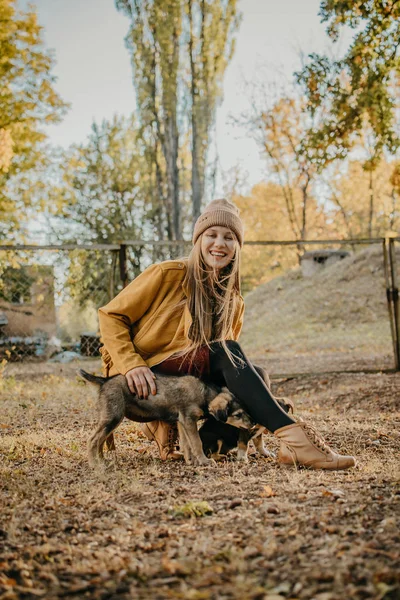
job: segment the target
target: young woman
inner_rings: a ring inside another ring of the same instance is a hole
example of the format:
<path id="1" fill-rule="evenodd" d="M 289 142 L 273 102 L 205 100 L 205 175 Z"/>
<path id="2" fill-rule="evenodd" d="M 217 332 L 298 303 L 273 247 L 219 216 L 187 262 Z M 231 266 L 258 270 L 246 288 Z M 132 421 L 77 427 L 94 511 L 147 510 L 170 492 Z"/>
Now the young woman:
<path id="1" fill-rule="evenodd" d="M 297 422 L 283 411 L 249 361 L 237 341 L 242 327 L 244 302 L 240 294 L 239 271 L 240 251 L 243 244 L 243 226 L 237 207 L 224 198 L 210 203 L 196 222 L 193 235 L 193 247 L 188 259 L 168 261 L 150 266 L 106 306 L 99 310 L 103 364 L 106 376 L 125 374 L 130 390 L 145 398 L 156 393 L 156 373 L 189 374 L 225 385 L 242 403 L 255 422 L 268 428 L 281 442 L 278 458 L 279 462 L 324 469 L 345 469 L 355 465 L 354 457 L 340 455 L 331 450 L 317 432 L 304 422 Z M 162 459 L 176 459 L 182 456 L 176 452 L 176 428 L 161 422 L 153 422 L 142 427 L 147 436 L 157 442 Z"/>

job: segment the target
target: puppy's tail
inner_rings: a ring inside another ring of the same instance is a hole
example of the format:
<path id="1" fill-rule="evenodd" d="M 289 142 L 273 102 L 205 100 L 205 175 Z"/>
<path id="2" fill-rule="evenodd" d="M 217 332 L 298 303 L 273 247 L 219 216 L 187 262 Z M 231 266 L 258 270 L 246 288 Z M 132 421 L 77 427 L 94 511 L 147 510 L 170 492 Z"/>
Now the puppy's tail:
<path id="1" fill-rule="evenodd" d="M 96 385 L 98 386 L 102 386 L 108 379 L 109 378 L 100 377 L 92 375 L 81 369 L 79 371 L 80 376 L 91 383 Z"/>

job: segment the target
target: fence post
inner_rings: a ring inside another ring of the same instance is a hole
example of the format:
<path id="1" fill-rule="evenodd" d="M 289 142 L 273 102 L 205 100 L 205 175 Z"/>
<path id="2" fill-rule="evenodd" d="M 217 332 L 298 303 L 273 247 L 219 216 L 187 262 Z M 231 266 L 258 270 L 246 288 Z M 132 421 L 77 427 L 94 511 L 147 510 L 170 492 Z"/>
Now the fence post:
<path id="1" fill-rule="evenodd" d="M 396 260 L 394 239 L 390 237 L 389 242 L 389 256 L 391 273 L 392 291 L 393 312 L 394 318 L 395 341 L 397 358 L 396 369 L 400 371 L 400 326 L 399 303 L 399 292 L 397 283 Z"/>
<path id="2" fill-rule="evenodd" d="M 128 282 L 127 260 L 126 251 L 126 244 L 120 243 L 119 256 L 120 278 L 121 280 L 124 288 L 127 286 Z"/>
<path id="3" fill-rule="evenodd" d="M 113 299 L 115 296 L 115 286 L 116 270 L 119 250 L 111 250 L 111 264 L 109 282 L 109 287 L 108 291 L 109 295 L 109 300 Z"/>
<path id="4" fill-rule="evenodd" d="M 395 364 L 396 370 L 400 370 L 400 329 L 399 306 L 399 295 L 396 277 L 396 262 L 394 241 L 391 237 L 386 237 L 383 242 L 384 264 L 386 287 L 386 294 L 387 298 L 390 324 L 393 345 Z"/>

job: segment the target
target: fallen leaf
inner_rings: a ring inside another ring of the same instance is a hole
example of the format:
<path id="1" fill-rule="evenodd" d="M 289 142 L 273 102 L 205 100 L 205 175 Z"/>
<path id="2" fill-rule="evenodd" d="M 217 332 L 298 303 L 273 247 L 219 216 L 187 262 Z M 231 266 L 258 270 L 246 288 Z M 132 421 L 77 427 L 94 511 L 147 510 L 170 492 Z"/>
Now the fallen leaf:
<path id="1" fill-rule="evenodd" d="M 334 498 L 335 499 L 342 498 L 346 495 L 345 494 L 342 490 L 335 489 L 329 490 L 331 489 L 325 489 L 322 491 L 322 495 Z"/>
<path id="2" fill-rule="evenodd" d="M 12 587 L 16 585 L 17 585 L 17 581 L 11 578 L 5 578 L 1 580 L 1 583 L 6 586 Z"/>
<path id="3" fill-rule="evenodd" d="M 267 497 L 267 498 L 276 496 L 276 492 L 274 491 L 270 485 L 265 485 L 262 490 L 260 494 L 263 497 Z"/>

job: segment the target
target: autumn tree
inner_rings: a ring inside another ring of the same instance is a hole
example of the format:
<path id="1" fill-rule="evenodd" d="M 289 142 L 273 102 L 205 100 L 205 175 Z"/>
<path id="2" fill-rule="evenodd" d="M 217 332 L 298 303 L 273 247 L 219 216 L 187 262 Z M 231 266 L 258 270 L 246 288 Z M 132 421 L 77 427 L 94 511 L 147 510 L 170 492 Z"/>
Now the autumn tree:
<path id="1" fill-rule="evenodd" d="M 54 89 L 55 78 L 52 72 L 54 61 L 51 55 L 44 47 L 42 37 L 42 27 L 38 24 L 36 12 L 31 7 L 27 12 L 17 11 L 17 0 L 0 0 L 0 182 L 0 220 L 1 226 L 0 237 L 4 237 L 19 228 L 21 217 L 31 198 L 18 192 L 23 186 L 24 174 L 46 161 L 41 148 L 46 136 L 43 126 L 60 120 L 65 111 L 66 106 Z"/>
<path id="2" fill-rule="evenodd" d="M 325 114 L 318 127 L 309 128 L 307 138 L 314 150 L 314 157 L 322 167 L 333 160 L 346 158 L 367 122 L 375 138 L 374 163 L 369 166 L 372 171 L 385 148 L 389 153 L 395 153 L 400 142 L 396 113 L 399 106 L 400 40 L 400 3 L 396 0 L 381 1 L 345 0 L 325 0 L 321 2 L 320 14 L 323 22 L 327 22 L 327 34 L 336 43 L 343 28 L 347 26 L 357 31 L 344 57 L 333 59 L 317 54 L 311 54 L 303 69 L 296 76 L 307 97 L 307 110 L 314 118 L 322 109 Z"/>
<path id="3" fill-rule="evenodd" d="M 168 239 L 181 238 L 180 183 L 178 159 L 179 145 L 178 116 L 178 92 L 179 40 L 181 33 L 181 9 L 179 0 L 174 0 L 167 6 L 163 2 L 116 0 L 117 9 L 123 12 L 130 20 L 130 27 L 125 41 L 130 52 L 133 71 L 133 79 L 137 100 L 137 116 L 140 127 L 140 134 L 145 147 L 149 175 L 153 182 L 152 195 L 156 196 L 165 209 L 166 219 L 166 232 Z"/>
<path id="4" fill-rule="evenodd" d="M 193 221 L 196 221 L 201 211 L 201 205 L 204 195 L 208 152 L 210 140 L 210 135 L 215 118 L 215 111 L 222 94 L 222 85 L 225 71 L 233 55 L 234 49 L 235 36 L 239 23 L 239 17 L 237 11 L 237 0 L 206 1 L 202 0 L 187 0 L 186 8 L 189 24 L 188 41 L 190 65 L 190 112 L 191 122 L 192 190 Z"/>
<path id="5" fill-rule="evenodd" d="M 155 165 L 153 184 L 155 193 L 166 208 L 168 237 L 178 239 L 182 236 L 182 208 L 185 204 L 185 184 L 181 181 L 185 177 L 184 160 L 190 143 L 191 199 L 193 219 L 197 219 L 204 194 L 208 152 L 217 103 L 221 97 L 223 75 L 233 52 L 233 40 L 238 25 L 237 0 L 173 0 L 167 4 L 161 0 L 116 0 L 117 9 L 123 12 L 130 20 L 130 26 L 126 41 L 131 57 L 134 85 L 137 96 L 137 112 L 149 162 L 149 168 Z"/>
<path id="6" fill-rule="evenodd" d="M 271 182 L 256 184 L 247 195 L 232 195 L 233 200 L 241 210 L 241 217 L 245 225 L 246 241 L 272 241 L 293 240 L 293 234 L 287 215 L 285 193 L 281 185 Z M 298 264 L 298 253 L 295 246 L 278 245 L 245 245 L 242 251 L 242 281 L 244 292 L 281 274 L 289 268 Z M 319 239 L 326 231 L 326 216 L 322 207 L 318 206 L 311 193 L 308 200 L 309 206 L 309 232 L 313 239 Z M 302 200 L 302 194 L 300 189 L 292 189 L 294 203 L 300 205 Z"/>
<path id="7" fill-rule="evenodd" d="M 72 237 L 79 231 L 80 238 L 89 241 L 108 243 L 123 239 L 141 239 L 147 222 L 156 228 L 158 215 L 151 198 L 146 193 L 146 182 L 142 171 L 144 161 L 140 139 L 134 118 L 115 117 L 110 121 L 104 121 L 100 124 L 94 122 L 87 142 L 73 146 L 62 156 L 62 178 L 63 184 L 56 192 L 60 199 L 58 215 L 65 221 L 64 231 L 71 231 Z M 75 229 L 71 229 L 69 221 L 75 222 Z"/>
<path id="8" fill-rule="evenodd" d="M 331 172 L 329 178 L 326 182 L 329 193 L 329 199 L 334 217 L 334 234 L 340 237 L 355 238 L 371 238 L 371 231 L 375 237 L 384 236 L 388 230 L 397 230 L 400 226 L 400 205 L 398 172 L 399 167 L 397 162 L 388 162 L 382 159 L 372 173 L 366 170 L 362 161 L 356 160 L 349 161 L 345 171 L 342 165 L 336 169 L 336 173 Z M 373 212 L 371 215 L 371 207 L 370 194 L 373 194 Z"/>
<path id="9" fill-rule="evenodd" d="M 148 192 L 149 186 L 146 158 L 135 118 L 114 117 L 111 121 L 104 121 L 100 124 L 93 124 L 91 133 L 86 143 L 73 146 L 60 157 L 59 181 L 51 183 L 48 188 L 47 206 L 53 209 L 49 224 L 52 230 L 53 241 L 73 242 L 112 243 L 156 237 L 161 218 L 160 206 Z M 110 291 L 115 281 L 116 256 L 105 253 L 80 253 L 78 249 L 71 257 L 68 283 L 71 287 L 72 295 L 82 301 L 112 295 Z M 128 257 L 131 276 L 138 274 L 143 268 L 142 260 L 146 253 L 143 246 L 128 247 Z"/>
<path id="10" fill-rule="evenodd" d="M 266 183 L 260 183 L 253 187 L 249 193 L 244 195 L 233 195 L 232 199 L 241 211 L 241 217 L 244 223 L 246 235 L 246 242 L 257 241 L 293 239 L 293 235 L 288 221 L 282 187 L 275 183 L 270 182 Z M 296 254 L 282 246 L 261 246 L 245 245 L 242 251 L 242 287 L 245 293 L 260 284 L 280 274 L 286 269 L 296 263 Z"/>
<path id="11" fill-rule="evenodd" d="M 317 168 L 312 158 L 312 152 L 303 142 L 308 123 L 304 116 L 302 100 L 298 98 L 287 96 L 283 96 L 272 101 L 262 98 L 257 105 L 253 104 L 252 114 L 243 117 L 241 122 L 247 126 L 250 133 L 256 141 L 265 159 L 270 179 L 280 186 L 281 193 L 279 197 L 284 206 L 284 217 L 287 223 L 286 231 L 289 238 L 295 240 L 306 239 L 310 233 L 309 221 L 313 207 L 310 207 L 310 197 L 317 172 Z M 297 249 L 301 255 L 301 246 Z"/>

